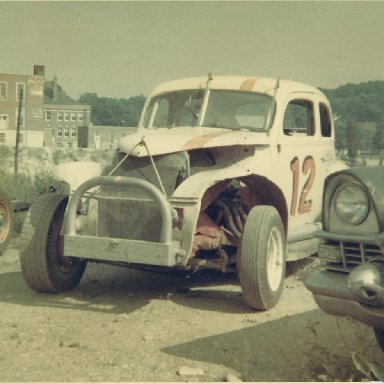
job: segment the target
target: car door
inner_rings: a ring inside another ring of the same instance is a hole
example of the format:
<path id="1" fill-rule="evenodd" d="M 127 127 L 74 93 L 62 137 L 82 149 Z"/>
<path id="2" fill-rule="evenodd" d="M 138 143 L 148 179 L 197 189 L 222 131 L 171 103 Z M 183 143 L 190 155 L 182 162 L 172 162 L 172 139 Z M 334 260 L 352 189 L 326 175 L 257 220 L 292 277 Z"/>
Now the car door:
<path id="1" fill-rule="evenodd" d="M 317 94 L 295 93 L 288 98 L 285 105 L 283 117 L 278 132 L 277 158 L 278 168 L 285 180 L 283 189 L 288 205 L 288 241 L 300 240 L 311 237 L 312 232 L 316 229 L 321 217 L 322 196 L 324 180 L 330 163 L 334 161 L 334 155 L 332 131 L 332 123 L 330 110 L 324 101 Z"/>

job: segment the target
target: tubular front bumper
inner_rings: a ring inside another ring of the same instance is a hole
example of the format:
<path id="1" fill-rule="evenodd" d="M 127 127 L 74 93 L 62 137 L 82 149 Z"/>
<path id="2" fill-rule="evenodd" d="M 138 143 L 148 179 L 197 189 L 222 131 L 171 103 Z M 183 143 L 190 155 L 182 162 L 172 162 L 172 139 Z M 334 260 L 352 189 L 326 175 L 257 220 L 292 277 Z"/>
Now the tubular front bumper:
<path id="1" fill-rule="evenodd" d="M 326 313 L 333 315 L 350 317 L 354 319 L 376 328 L 384 328 L 384 308 L 371 306 L 362 304 L 353 298 L 349 291 L 347 282 L 348 274 L 333 272 L 325 270 L 313 273 L 308 277 L 304 283 L 307 289 L 311 291 L 318 306 Z"/>
<path id="2" fill-rule="evenodd" d="M 172 220 L 171 207 L 166 198 L 158 189 L 147 181 L 130 177 L 112 176 L 102 176 L 90 179 L 80 185 L 70 198 L 65 216 L 63 228 L 64 250 L 64 255 L 68 257 L 78 257 L 93 260 L 122 262 L 167 267 L 171 267 L 179 264 L 179 259 L 183 256 L 183 252 L 180 247 L 180 242 L 172 240 Z M 162 222 L 160 241 L 156 242 L 82 235 L 76 233 L 76 221 L 77 211 L 80 200 L 85 193 L 91 189 L 103 185 L 112 185 L 127 187 L 137 187 L 141 188 L 151 195 L 158 205 L 161 214 Z"/>

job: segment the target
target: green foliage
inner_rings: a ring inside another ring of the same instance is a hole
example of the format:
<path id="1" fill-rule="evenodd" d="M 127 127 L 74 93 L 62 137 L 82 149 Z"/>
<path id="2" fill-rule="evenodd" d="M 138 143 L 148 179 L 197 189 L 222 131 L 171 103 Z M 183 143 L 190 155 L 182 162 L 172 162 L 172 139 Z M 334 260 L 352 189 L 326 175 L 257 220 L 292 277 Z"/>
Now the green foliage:
<path id="1" fill-rule="evenodd" d="M 323 89 L 322 91 L 326 94 L 330 101 L 334 112 L 337 116 L 345 117 L 349 116 L 358 122 L 371 121 L 384 121 L 384 81 L 370 81 L 365 83 L 343 85 L 335 89 Z"/>
<path id="2" fill-rule="evenodd" d="M 356 159 L 358 154 L 358 132 L 356 122 L 353 118 L 350 117 L 347 119 L 346 134 L 347 152 L 350 159 Z"/>
<path id="3" fill-rule="evenodd" d="M 384 121 L 380 121 L 376 126 L 376 132 L 374 137 L 372 141 L 372 147 L 374 152 L 379 152 L 383 150 L 384 148 Z"/>
<path id="4" fill-rule="evenodd" d="M 349 84 L 343 85 L 335 89 L 321 89 L 329 99 L 336 119 L 335 125 L 336 149 L 340 151 L 347 150 L 350 158 L 352 159 L 356 158 L 358 151 L 361 150 L 373 152 L 379 152 L 384 149 L 384 81 L 370 81 L 357 84 Z M 376 123 L 376 133 L 373 139 L 369 138 L 359 129 L 358 123 L 371 122 Z"/>
<path id="5" fill-rule="evenodd" d="M 143 95 L 131 97 L 128 99 L 120 98 L 120 99 L 104 97 L 98 97 L 98 95 L 94 93 L 85 93 L 80 96 L 79 101 L 83 104 L 91 105 L 92 109 L 92 121 L 94 125 L 107 126 L 123 126 L 136 127 L 138 124 L 141 112 L 144 105 L 145 99 Z"/>
<path id="6" fill-rule="evenodd" d="M 100 163 L 102 169 L 111 164 L 115 151 L 111 150 L 83 149 L 66 149 L 60 148 L 53 150 L 45 148 L 34 148 L 22 147 L 19 158 L 19 171 L 16 177 L 14 170 L 14 148 L 7 146 L 0 146 L 0 184 L 6 191 L 12 200 L 19 200 L 25 202 L 33 202 L 39 195 L 47 192 L 51 186 L 64 193 L 68 193 L 68 187 L 65 183 L 59 182 L 53 178 L 53 167 L 58 164 L 75 161 L 94 161 Z"/>

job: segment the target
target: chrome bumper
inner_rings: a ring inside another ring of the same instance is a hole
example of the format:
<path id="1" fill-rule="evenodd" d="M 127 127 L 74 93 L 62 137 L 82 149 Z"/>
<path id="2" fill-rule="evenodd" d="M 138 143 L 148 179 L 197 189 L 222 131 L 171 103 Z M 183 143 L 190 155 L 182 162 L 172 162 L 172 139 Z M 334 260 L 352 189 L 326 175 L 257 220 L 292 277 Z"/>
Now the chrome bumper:
<path id="1" fill-rule="evenodd" d="M 307 289 L 311 291 L 318 306 L 325 312 L 332 315 L 350 317 L 354 319 L 376 328 L 384 328 L 384 308 L 380 307 L 363 304 L 354 299 L 351 294 L 348 287 L 348 274 L 328 271 L 324 270 L 319 272 L 312 273 L 304 282 Z"/>

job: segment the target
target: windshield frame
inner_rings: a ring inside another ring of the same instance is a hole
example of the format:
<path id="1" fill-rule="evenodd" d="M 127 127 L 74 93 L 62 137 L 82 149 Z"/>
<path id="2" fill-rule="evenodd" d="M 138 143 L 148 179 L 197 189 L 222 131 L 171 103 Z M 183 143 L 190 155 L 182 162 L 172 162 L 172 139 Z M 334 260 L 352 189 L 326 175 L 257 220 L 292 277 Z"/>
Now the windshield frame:
<path id="1" fill-rule="evenodd" d="M 260 92 L 236 90 L 237 89 L 213 89 L 200 87 L 199 88 L 172 90 L 156 94 L 152 96 L 147 105 L 143 114 L 142 124 L 142 128 L 152 130 L 163 128 L 171 129 L 175 127 L 197 127 L 218 128 L 234 130 L 244 130 L 254 132 L 268 132 L 272 126 L 275 115 L 276 104 L 274 97 L 266 93 Z M 222 126 L 218 125 L 214 126 L 205 125 L 207 121 L 205 121 L 210 100 L 213 93 L 217 94 L 221 93 L 251 95 L 256 95 L 265 97 L 266 108 L 263 115 L 264 120 L 263 127 L 240 127 Z M 159 108 L 159 103 L 156 103 L 157 100 L 166 99 L 165 95 L 170 95 L 180 93 L 201 94 L 201 102 L 199 106 L 197 118 L 193 124 L 175 124 L 175 123 L 159 127 L 153 126 L 156 114 Z"/>

